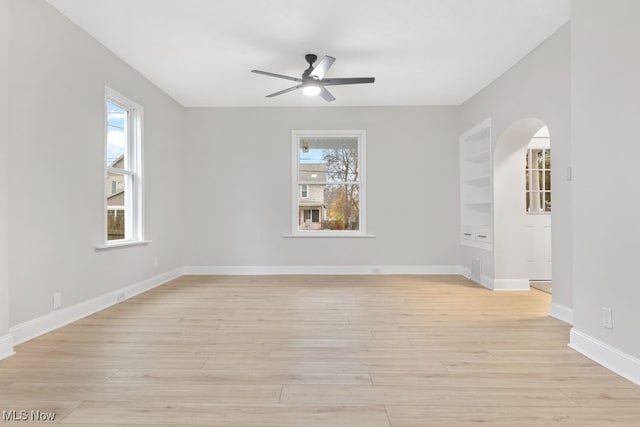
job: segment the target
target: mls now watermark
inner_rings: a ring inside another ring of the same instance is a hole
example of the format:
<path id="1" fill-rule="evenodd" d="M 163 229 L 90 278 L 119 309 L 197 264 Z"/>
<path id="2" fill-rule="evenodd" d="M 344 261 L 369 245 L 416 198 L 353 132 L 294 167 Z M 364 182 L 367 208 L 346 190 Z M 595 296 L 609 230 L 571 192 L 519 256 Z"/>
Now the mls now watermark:
<path id="1" fill-rule="evenodd" d="M 57 414 L 54 412 L 46 412 L 38 410 L 2 410 L 2 421 L 13 421 L 50 422 L 54 422 Z"/>

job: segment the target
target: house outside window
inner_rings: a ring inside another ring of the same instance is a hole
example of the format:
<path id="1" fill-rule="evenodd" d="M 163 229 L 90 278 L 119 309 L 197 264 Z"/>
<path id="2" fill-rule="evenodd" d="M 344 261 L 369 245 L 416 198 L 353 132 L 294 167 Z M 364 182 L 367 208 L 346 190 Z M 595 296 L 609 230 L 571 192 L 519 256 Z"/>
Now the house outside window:
<path id="1" fill-rule="evenodd" d="M 365 233 L 364 196 L 364 157 L 365 131 L 293 131 L 293 198 L 292 227 L 294 235 L 360 235 Z"/>
<path id="2" fill-rule="evenodd" d="M 141 106 L 113 90 L 105 87 L 105 108 L 106 112 L 105 123 L 105 238 L 106 244 L 113 243 L 142 241 L 143 237 L 142 212 L 142 126 L 143 110 Z"/>

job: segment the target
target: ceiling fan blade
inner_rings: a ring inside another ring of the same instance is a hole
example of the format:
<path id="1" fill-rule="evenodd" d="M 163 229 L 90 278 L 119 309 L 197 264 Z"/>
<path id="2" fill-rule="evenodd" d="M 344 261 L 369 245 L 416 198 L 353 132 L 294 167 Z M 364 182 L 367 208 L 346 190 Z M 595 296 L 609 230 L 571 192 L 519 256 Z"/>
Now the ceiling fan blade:
<path id="1" fill-rule="evenodd" d="M 252 70 L 251 72 L 258 74 L 260 74 L 273 77 L 285 79 L 298 82 L 302 82 L 302 80 L 298 78 L 283 75 L 264 71 L 258 70 Z"/>
<path id="2" fill-rule="evenodd" d="M 319 79 L 323 79 L 327 72 L 334 62 L 336 58 L 329 56 L 325 56 L 314 68 L 310 74 L 310 76 L 315 77 Z"/>
<path id="3" fill-rule="evenodd" d="M 301 84 L 273 93 L 266 96 L 267 97 L 273 97 L 284 94 L 302 87 L 302 84 Z"/>
<path id="4" fill-rule="evenodd" d="M 342 85 L 353 84 L 374 83 L 376 78 L 372 77 L 362 77 L 360 78 L 335 78 L 325 79 L 320 82 L 324 85 Z"/>
<path id="5" fill-rule="evenodd" d="M 336 99 L 327 89 L 322 86 L 320 86 L 321 90 L 320 94 L 319 94 L 325 101 L 330 102 L 334 101 Z"/>

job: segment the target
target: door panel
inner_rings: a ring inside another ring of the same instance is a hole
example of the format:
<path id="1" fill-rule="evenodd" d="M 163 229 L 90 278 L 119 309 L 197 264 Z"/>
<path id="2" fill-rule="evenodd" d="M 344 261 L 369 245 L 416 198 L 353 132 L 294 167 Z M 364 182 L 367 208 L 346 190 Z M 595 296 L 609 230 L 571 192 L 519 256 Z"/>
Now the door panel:
<path id="1" fill-rule="evenodd" d="M 540 280 L 549 281 L 552 279 L 551 272 L 551 216 L 546 214 L 541 214 L 535 215 L 527 215 L 526 222 L 528 241 L 528 257 L 527 257 L 529 277 L 530 280 Z"/>

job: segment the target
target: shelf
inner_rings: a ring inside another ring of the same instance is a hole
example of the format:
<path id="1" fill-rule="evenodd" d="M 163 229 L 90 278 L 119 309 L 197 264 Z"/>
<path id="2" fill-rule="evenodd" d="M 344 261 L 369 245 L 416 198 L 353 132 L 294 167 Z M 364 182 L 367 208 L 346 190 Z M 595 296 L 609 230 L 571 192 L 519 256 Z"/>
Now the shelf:
<path id="1" fill-rule="evenodd" d="M 489 160 L 491 151 L 489 147 L 480 151 L 472 155 L 465 158 L 464 160 L 470 162 L 478 163 L 483 162 Z"/>
<path id="2" fill-rule="evenodd" d="M 489 206 L 491 205 L 491 201 L 477 201 L 473 202 L 463 202 L 463 205 L 472 207 L 479 206 Z"/>
<path id="3" fill-rule="evenodd" d="M 490 123 L 486 123 L 475 128 L 463 134 L 462 138 L 465 142 L 470 141 L 477 141 L 489 138 L 491 129 L 490 127 Z"/>
<path id="4" fill-rule="evenodd" d="M 489 175 L 481 175 L 483 176 L 478 176 L 473 178 L 465 179 L 463 182 L 466 184 L 475 185 L 473 186 L 489 185 L 491 176 Z"/>

